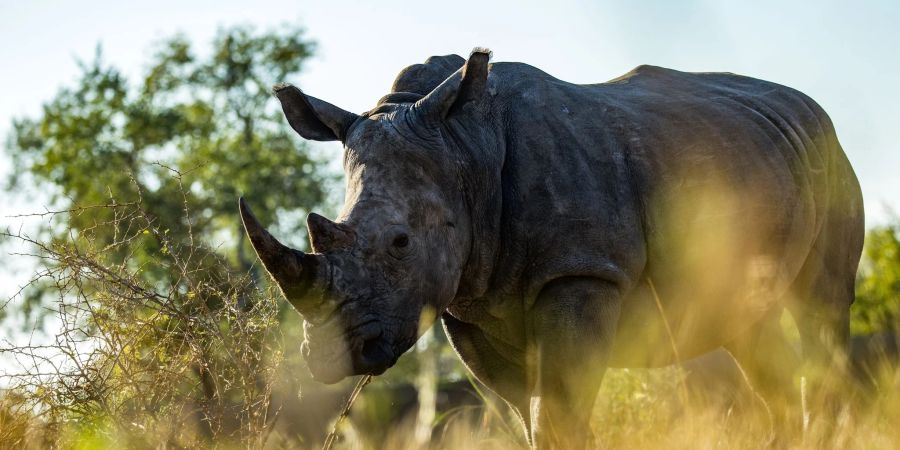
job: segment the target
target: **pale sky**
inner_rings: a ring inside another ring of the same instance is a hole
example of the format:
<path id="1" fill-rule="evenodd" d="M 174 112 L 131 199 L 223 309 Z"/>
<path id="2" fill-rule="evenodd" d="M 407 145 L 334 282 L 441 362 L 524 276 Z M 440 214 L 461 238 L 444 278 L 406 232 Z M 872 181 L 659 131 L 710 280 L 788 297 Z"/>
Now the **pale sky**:
<path id="1" fill-rule="evenodd" d="M 819 102 L 832 117 L 840 139 L 860 179 L 866 200 L 868 225 L 883 223 L 888 217 L 883 204 L 900 211 L 900 139 L 900 0 L 791 2 L 787 0 L 727 1 L 586 1 L 498 2 L 462 0 L 433 2 L 384 0 L 350 1 L 221 0 L 217 1 L 161 0 L 151 2 L 0 0 L 0 142 L 5 142 L 12 117 L 38 114 L 42 103 L 49 100 L 61 86 L 73 83 L 78 73 L 76 59 L 90 61 L 99 42 L 106 59 L 134 79 L 140 75 L 156 41 L 180 31 L 189 36 L 201 50 L 221 25 L 250 24 L 265 28 L 287 23 L 302 24 L 318 45 L 318 54 L 299 79 L 289 80 L 311 94 L 352 111 L 365 111 L 387 92 L 395 75 L 405 66 L 423 61 L 430 55 L 456 53 L 465 56 L 475 45 L 492 48 L 495 61 L 525 61 L 567 81 L 586 83 L 606 81 L 644 63 L 691 71 L 728 71 L 778 82 L 801 90 Z M 40 210 L 42 205 L 17 203 L 0 192 L 0 226 L 19 224 L 5 215 Z M 0 265 L 0 301 L 9 295 L 21 278 Z M 10 167 L 5 154 L 0 154 L 0 174 L 4 179 Z"/>

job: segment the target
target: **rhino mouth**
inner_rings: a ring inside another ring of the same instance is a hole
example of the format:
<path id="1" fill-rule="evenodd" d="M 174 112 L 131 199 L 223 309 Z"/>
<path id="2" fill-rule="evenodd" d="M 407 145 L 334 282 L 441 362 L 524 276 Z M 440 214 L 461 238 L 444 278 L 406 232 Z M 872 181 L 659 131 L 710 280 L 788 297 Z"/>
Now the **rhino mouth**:
<path id="1" fill-rule="evenodd" d="M 363 300 L 358 297 L 348 296 L 338 301 L 338 306 L 327 319 L 318 325 L 311 325 L 301 349 L 314 380 L 328 384 L 336 383 L 347 377 L 357 375 L 380 375 L 396 364 L 399 358 L 414 345 L 418 337 L 417 332 L 418 322 L 394 315 L 361 310 L 367 305 L 391 303 L 385 300 Z"/>
<path id="2" fill-rule="evenodd" d="M 327 384 L 334 384 L 352 375 L 380 375 L 395 364 L 398 358 L 385 341 L 378 339 L 365 341 L 359 350 L 349 349 L 339 354 L 327 361 L 308 360 L 308 365 L 314 380 Z"/>
<path id="3" fill-rule="evenodd" d="M 304 341 L 301 348 L 310 370 L 315 380 L 328 384 L 336 383 L 349 376 L 366 374 L 371 375 L 380 375 L 394 365 L 402 352 L 397 352 L 385 334 L 380 324 L 375 320 L 370 320 L 332 339 L 343 341 L 344 345 L 336 344 L 329 348 L 316 351 L 312 349 L 309 340 Z"/>

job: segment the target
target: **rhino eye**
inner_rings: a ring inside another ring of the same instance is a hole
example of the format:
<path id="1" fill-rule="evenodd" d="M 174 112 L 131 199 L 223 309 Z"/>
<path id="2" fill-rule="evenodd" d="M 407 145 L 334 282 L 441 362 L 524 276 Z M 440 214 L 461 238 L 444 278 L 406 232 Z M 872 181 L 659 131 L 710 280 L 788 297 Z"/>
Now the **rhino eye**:
<path id="1" fill-rule="evenodd" d="M 394 239 L 392 243 L 393 246 L 397 248 L 405 248 L 409 243 L 409 238 L 407 234 L 403 233 L 398 235 L 394 238 Z"/>

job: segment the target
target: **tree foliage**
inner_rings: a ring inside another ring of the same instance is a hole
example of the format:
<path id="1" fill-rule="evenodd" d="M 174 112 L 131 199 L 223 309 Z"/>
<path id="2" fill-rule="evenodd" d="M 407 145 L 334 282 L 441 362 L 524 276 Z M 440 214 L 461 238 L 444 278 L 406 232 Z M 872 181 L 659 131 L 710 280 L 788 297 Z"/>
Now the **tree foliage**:
<path id="1" fill-rule="evenodd" d="M 866 235 L 865 246 L 856 285 L 856 297 L 852 310 L 852 330 L 859 335 L 882 331 L 900 331 L 900 222 L 895 221 L 894 223 L 870 229 Z"/>
<path id="2" fill-rule="evenodd" d="M 8 148 L 15 166 L 9 185 L 20 192 L 38 188 L 60 209 L 89 206 L 93 209 L 60 217 L 46 230 L 56 239 L 87 233 L 96 244 L 112 244 L 116 231 L 96 226 L 112 220 L 113 209 L 98 206 L 141 202 L 154 230 L 173 243 L 186 243 L 189 233 L 204 239 L 218 250 L 235 269 L 249 270 L 254 258 L 244 240 L 235 208 L 237 196 L 244 195 L 260 212 L 262 221 L 280 224 L 282 234 L 302 235 L 301 211 L 323 204 L 329 178 L 311 149 L 291 134 L 269 92 L 271 85 L 297 75 L 315 47 L 298 28 L 279 32 L 255 33 L 248 27 L 221 30 L 214 40 L 208 56 L 200 57 L 184 37 L 177 36 L 160 43 L 144 77 L 131 84 L 118 69 L 103 62 L 100 52 L 91 64 L 81 64 L 81 77 L 74 86 L 64 88 L 44 106 L 40 117 L 15 120 Z M 119 258 L 129 257 L 138 265 L 157 252 L 167 250 L 160 242 L 148 242 L 146 246 L 124 249 Z M 147 266 L 144 276 L 163 284 L 172 282 L 172 275 Z"/>
<path id="3" fill-rule="evenodd" d="M 73 205 L 107 204 L 112 193 L 121 204 L 142 197 L 163 227 L 182 220 L 183 200 L 175 179 L 170 176 L 172 168 L 184 173 L 189 204 L 202 206 L 186 219 L 198 235 L 214 235 L 219 231 L 236 232 L 235 201 L 240 194 L 261 205 L 262 220 L 273 221 L 273 212 L 313 207 L 323 202 L 325 177 L 309 148 L 291 134 L 271 99 L 270 86 L 297 75 L 315 47 L 297 29 L 255 35 L 248 27 L 222 30 L 213 42 L 211 55 L 200 59 L 184 37 L 176 37 L 161 43 L 144 78 L 130 84 L 118 69 L 103 62 L 100 52 L 91 64 L 81 64 L 82 76 L 75 86 L 62 89 L 44 108 L 41 117 L 16 120 L 10 147 L 15 169 L 10 185 L 17 186 L 21 174 L 31 174 L 42 186 L 53 185 L 52 200 Z M 100 216 L 69 217 L 65 228 L 83 232 Z"/>

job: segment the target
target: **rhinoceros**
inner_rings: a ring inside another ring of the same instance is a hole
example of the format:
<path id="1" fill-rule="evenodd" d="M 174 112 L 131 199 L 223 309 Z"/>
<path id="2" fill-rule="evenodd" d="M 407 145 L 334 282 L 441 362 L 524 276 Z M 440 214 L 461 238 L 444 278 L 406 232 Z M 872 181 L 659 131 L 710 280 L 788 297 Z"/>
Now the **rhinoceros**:
<path id="1" fill-rule="evenodd" d="M 577 448 L 590 442 L 589 417 L 606 367 L 660 367 L 725 346 L 742 366 L 755 387 L 774 396 L 786 391 L 794 366 L 778 319 L 786 309 L 798 324 L 805 360 L 827 367 L 847 341 L 849 308 L 865 229 L 860 186 L 824 109 L 799 91 L 778 84 L 729 73 L 691 73 L 646 65 L 605 83 L 582 85 L 565 82 L 525 63 L 491 62 L 488 50 L 476 49 L 467 60 L 457 55 L 439 56 L 401 70 L 390 91 L 368 112 L 353 114 L 284 83 L 273 88 L 291 127 L 305 139 L 342 142 L 346 201 L 335 221 L 310 212 L 307 220 L 312 254 L 285 247 L 263 228 L 243 201 L 239 204 L 245 228 L 261 261 L 286 298 L 306 320 L 302 350 L 314 379 L 330 384 L 355 374 L 382 374 L 407 350 L 439 315 L 455 351 L 474 376 L 506 400 L 521 419 L 531 446 Z"/>

